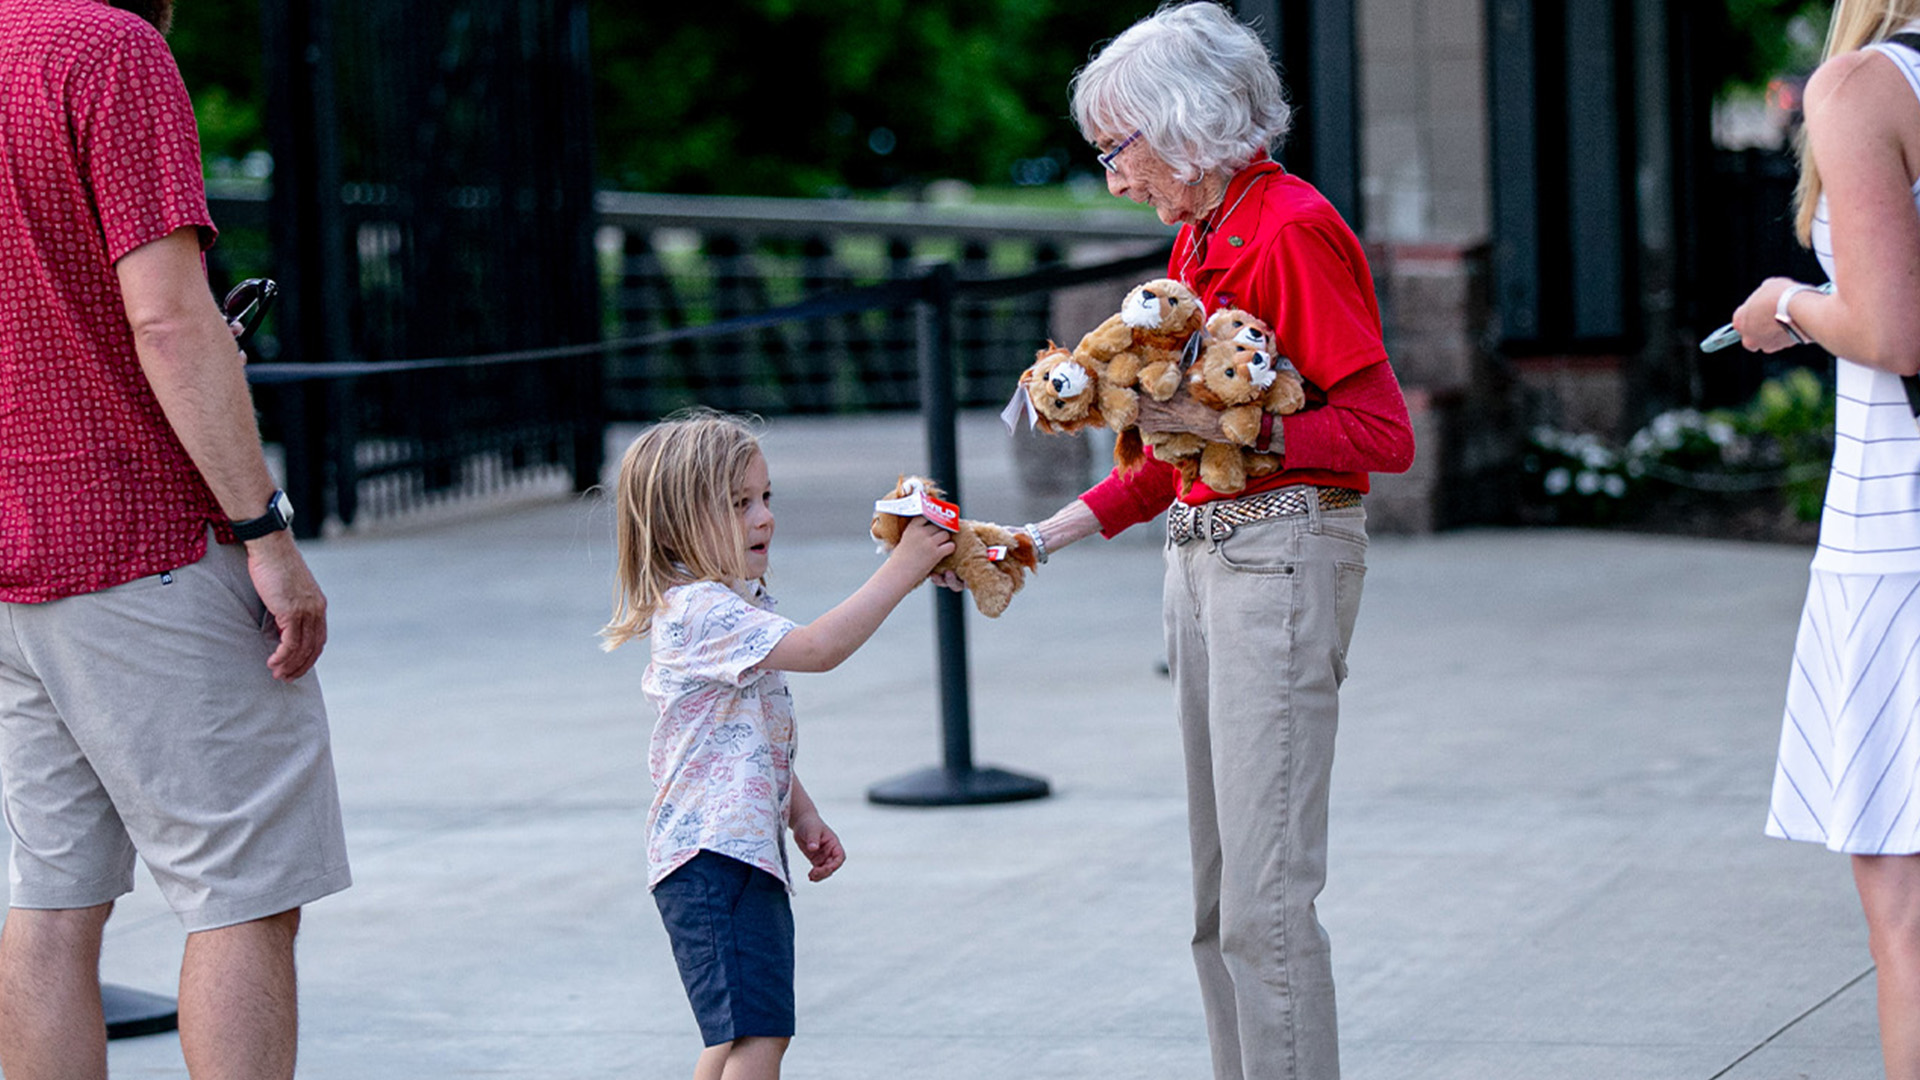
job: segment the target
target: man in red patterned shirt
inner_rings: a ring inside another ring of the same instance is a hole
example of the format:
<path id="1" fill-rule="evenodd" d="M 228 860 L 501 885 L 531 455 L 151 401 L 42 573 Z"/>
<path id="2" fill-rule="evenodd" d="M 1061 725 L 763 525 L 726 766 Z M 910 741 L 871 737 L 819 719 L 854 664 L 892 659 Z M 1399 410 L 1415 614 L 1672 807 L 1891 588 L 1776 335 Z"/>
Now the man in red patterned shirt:
<path id="1" fill-rule="evenodd" d="M 323 702 L 312 668 L 326 642 L 325 599 L 286 529 L 291 513 L 262 456 L 241 359 L 206 282 L 201 252 L 213 241 L 190 102 L 162 37 L 171 0 L 9 0 L 0 10 L 0 408 L 0 784 L 11 841 L 8 914 L 0 936 L 0 1068 L 10 1080 L 107 1075 L 97 970 L 104 924 L 115 899 L 130 889 L 137 854 L 188 931 L 179 996 L 181 1043 L 191 1075 L 292 1077 L 297 1026 L 293 944 L 301 906 L 350 884 Z"/>

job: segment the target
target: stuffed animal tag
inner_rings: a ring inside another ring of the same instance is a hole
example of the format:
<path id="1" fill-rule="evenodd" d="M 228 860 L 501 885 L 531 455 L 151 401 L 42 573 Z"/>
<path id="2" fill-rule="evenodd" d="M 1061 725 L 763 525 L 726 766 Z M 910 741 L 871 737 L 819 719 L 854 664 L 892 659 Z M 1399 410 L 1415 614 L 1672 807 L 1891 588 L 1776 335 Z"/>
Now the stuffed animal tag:
<path id="1" fill-rule="evenodd" d="M 900 495 L 875 501 L 875 513 L 887 513 L 903 517 L 922 516 L 932 523 L 950 532 L 957 532 L 960 520 L 957 505 L 938 498 L 915 480 L 910 477 L 902 486 Z"/>
<path id="2" fill-rule="evenodd" d="M 954 551 L 934 567 L 935 573 L 951 572 L 958 576 L 972 595 L 978 610 L 987 617 L 998 617 L 1023 584 L 1026 573 L 1038 568 L 1037 550 L 1029 533 L 991 523 L 958 518 L 957 508 L 943 499 L 944 493 L 929 478 L 903 475 L 892 491 L 876 502 L 870 532 L 884 552 L 897 545 L 911 516 L 923 516 L 954 532 Z"/>
<path id="3" fill-rule="evenodd" d="M 1032 430 L 1037 426 L 1039 418 L 1030 398 L 1023 386 L 1016 386 L 1011 399 L 1001 412 L 1000 417 L 1010 434 L 1016 434 L 1018 420 L 1023 412 L 1026 416 L 1028 429 Z"/>

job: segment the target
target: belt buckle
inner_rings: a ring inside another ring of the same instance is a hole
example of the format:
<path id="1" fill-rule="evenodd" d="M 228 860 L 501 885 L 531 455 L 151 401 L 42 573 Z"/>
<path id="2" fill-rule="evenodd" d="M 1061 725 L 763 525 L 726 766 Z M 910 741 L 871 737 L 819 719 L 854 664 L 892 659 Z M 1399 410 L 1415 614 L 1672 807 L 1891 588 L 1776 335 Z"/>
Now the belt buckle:
<path id="1" fill-rule="evenodd" d="M 1217 542 L 1230 538 L 1236 530 L 1235 524 L 1231 520 L 1227 520 L 1217 513 L 1209 515 L 1209 522 L 1208 535 L 1211 540 Z"/>

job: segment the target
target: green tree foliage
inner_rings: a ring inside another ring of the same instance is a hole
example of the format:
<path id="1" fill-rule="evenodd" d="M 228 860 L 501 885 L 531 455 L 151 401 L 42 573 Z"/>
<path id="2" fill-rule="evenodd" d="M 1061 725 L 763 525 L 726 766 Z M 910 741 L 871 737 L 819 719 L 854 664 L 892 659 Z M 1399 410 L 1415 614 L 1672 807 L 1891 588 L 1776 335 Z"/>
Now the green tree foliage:
<path id="1" fill-rule="evenodd" d="M 1159 5 L 1159 0 L 705 0 L 691 4 L 590 0 L 600 178 L 604 186 L 651 191 L 812 195 L 891 188 L 948 176 L 985 184 L 1005 184 L 1018 163 L 1052 161 L 1051 176 L 1095 166 L 1067 116 L 1067 81 L 1098 46 Z M 266 147 L 259 0 L 180 0 L 170 41 L 195 102 L 207 161 L 239 158 Z M 1805 70 L 1831 6 L 1818 0 L 1724 0 L 1729 40 L 1722 75 L 1730 85 L 1759 86 L 1776 73 Z"/>
<path id="2" fill-rule="evenodd" d="M 1771 77 L 1783 74 L 1806 74 L 1818 60 L 1833 6 L 1820 0 L 1725 0 L 1733 41 L 1725 56 L 1727 84 L 1761 89 Z"/>
<path id="3" fill-rule="evenodd" d="M 268 149 L 262 120 L 265 106 L 259 0 L 234 0 L 222 4 L 206 0 L 179 0 L 168 41 L 193 100 L 200 130 L 203 160 L 241 159 L 251 151 Z"/>
<path id="4" fill-rule="evenodd" d="M 887 188 L 943 177 L 1003 184 L 1018 159 L 1052 158 L 1059 168 L 1092 162 L 1067 117 L 1067 82 L 1095 45 L 1153 9 L 1154 0 L 720 0 L 674 6 L 596 0 L 591 7 L 600 172 L 606 185 L 633 190 L 804 195 Z"/>

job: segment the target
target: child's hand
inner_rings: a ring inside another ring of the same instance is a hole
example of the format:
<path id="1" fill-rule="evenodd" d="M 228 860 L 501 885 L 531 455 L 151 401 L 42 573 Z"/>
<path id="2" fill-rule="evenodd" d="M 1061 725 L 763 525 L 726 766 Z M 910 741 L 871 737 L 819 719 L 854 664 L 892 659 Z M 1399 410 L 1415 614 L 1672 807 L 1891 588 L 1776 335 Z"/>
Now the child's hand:
<path id="1" fill-rule="evenodd" d="M 819 882 L 830 876 L 845 863 L 845 851 L 837 835 L 816 813 L 804 817 L 796 818 L 792 824 L 792 831 L 800 849 L 812 866 L 808 876 L 810 881 Z"/>
<path id="2" fill-rule="evenodd" d="M 904 560 L 906 564 L 915 568 L 917 576 L 926 577 L 936 564 L 953 553 L 955 546 L 953 534 L 922 517 L 916 516 L 908 521 L 892 554 L 892 558 Z"/>

